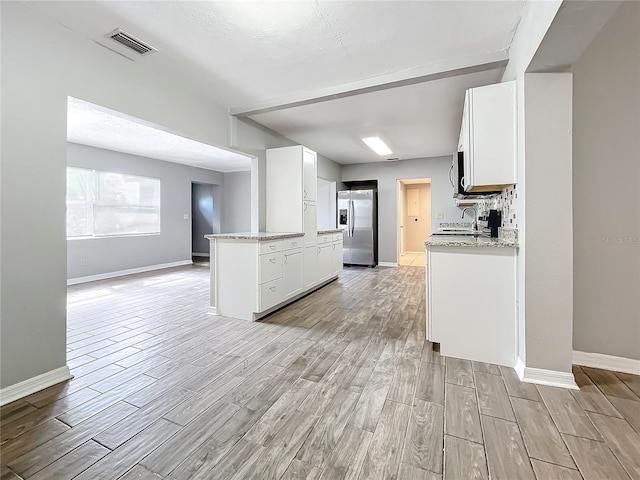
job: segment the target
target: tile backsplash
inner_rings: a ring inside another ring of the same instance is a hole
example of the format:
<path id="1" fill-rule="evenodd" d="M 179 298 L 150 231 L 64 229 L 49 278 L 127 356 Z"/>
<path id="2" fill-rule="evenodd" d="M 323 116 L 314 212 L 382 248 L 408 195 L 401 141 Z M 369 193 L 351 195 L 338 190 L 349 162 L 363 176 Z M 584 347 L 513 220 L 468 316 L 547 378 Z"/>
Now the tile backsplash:
<path id="1" fill-rule="evenodd" d="M 518 214 L 517 216 L 518 197 L 517 186 L 510 186 L 502 191 L 500 195 L 490 199 L 480 201 L 477 208 L 479 215 L 487 215 L 489 210 L 494 209 L 502 211 L 502 227 L 509 228 L 518 228 Z"/>

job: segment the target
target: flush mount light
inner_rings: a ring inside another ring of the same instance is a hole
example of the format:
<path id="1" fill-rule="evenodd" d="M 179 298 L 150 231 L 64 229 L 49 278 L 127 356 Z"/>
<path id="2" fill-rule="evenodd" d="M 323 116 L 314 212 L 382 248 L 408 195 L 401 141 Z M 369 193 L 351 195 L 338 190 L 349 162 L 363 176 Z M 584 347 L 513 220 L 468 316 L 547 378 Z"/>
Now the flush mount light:
<path id="1" fill-rule="evenodd" d="M 370 137 L 362 138 L 362 141 L 370 147 L 373 151 L 379 155 L 383 156 L 384 155 L 388 155 L 392 153 L 391 149 L 383 142 L 383 140 L 376 136 L 377 137 Z"/>

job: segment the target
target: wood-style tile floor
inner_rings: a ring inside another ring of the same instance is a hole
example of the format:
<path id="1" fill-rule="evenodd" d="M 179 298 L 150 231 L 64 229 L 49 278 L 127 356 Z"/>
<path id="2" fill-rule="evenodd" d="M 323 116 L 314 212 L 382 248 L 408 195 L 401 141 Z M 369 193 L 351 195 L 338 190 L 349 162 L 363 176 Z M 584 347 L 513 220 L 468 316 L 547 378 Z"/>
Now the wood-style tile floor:
<path id="1" fill-rule="evenodd" d="M 263 321 L 255 323 L 208 315 L 208 267 L 196 265 L 68 288 L 68 361 L 75 378 L 63 385 L 53 387 L 3 407 L 1 437 L 2 479 L 261 479 L 507 479 L 640 479 L 640 377 L 575 367 L 580 392 L 520 383 L 512 369 L 442 357 L 425 338 L 424 272 L 423 268 L 347 268 L 337 281 Z"/>

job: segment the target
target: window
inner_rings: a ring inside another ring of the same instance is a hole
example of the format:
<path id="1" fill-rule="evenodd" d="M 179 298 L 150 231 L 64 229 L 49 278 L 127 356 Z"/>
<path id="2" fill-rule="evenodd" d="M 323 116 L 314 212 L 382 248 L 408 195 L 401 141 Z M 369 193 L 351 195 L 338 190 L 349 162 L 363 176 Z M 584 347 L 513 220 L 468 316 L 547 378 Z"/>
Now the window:
<path id="1" fill-rule="evenodd" d="M 78 168 L 67 167 L 67 237 L 98 237 L 149 234 L 160 233 L 160 179 Z"/>

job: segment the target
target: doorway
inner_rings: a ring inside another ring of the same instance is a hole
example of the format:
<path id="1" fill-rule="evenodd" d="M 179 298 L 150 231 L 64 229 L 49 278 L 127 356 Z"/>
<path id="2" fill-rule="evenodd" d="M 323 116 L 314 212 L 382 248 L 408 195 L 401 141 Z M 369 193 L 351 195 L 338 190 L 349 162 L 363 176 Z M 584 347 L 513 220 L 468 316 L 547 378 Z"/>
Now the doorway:
<path id="1" fill-rule="evenodd" d="M 217 185 L 192 182 L 191 189 L 191 202 L 192 206 L 191 210 L 192 256 L 194 261 L 208 261 L 209 257 L 209 242 L 204 236 L 209 234 L 220 233 L 220 214 L 216 199 L 215 201 Z"/>
<path id="2" fill-rule="evenodd" d="M 398 179 L 398 263 L 402 266 L 425 266 L 426 260 L 424 242 L 431 234 L 431 178 L 418 178 L 416 179 Z"/>

